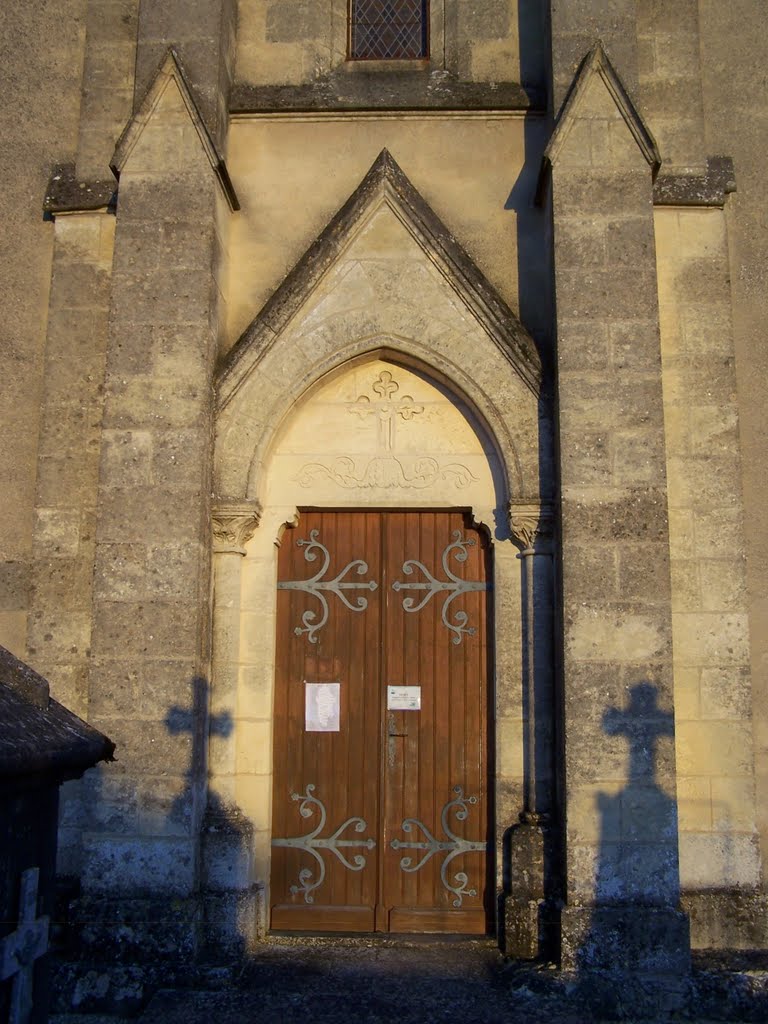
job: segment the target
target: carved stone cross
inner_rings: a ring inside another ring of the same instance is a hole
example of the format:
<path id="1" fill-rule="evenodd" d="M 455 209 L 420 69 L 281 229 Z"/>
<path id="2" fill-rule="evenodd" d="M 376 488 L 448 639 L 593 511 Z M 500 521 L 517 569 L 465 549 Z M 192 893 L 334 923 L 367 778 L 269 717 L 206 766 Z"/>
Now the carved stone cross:
<path id="1" fill-rule="evenodd" d="M 26 869 L 21 875 L 19 920 L 17 930 L 0 940 L 0 980 L 4 981 L 13 976 L 9 1024 L 26 1024 L 30 1019 L 32 1008 L 33 969 L 35 961 L 46 953 L 48 946 L 49 917 L 36 918 L 39 875 L 39 868 Z"/>
<path id="2" fill-rule="evenodd" d="M 377 415 L 379 429 L 379 446 L 391 452 L 394 446 L 394 432 L 396 419 L 398 415 L 407 421 L 424 411 L 423 405 L 416 404 L 411 396 L 405 394 L 397 402 L 394 397 L 400 386 L 394 379 L 391 372 L 386 370 L 381 372 L 372 386 L 372 390 L 380 397 L 373 402 L 369 396 L 362 395 L 353 403 L 348 406 L 349 410 L 364 420 L 368 415 Z"/>

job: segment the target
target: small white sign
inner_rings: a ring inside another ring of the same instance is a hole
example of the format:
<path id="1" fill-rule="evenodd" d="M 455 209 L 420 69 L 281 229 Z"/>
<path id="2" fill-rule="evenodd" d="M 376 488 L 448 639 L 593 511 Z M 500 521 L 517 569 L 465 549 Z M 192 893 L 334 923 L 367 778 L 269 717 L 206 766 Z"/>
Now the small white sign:
<path id="1" fill-rule="evenodd" d="M 311 683 L 305 682 L 305 731 L 310 732 L 340 732 L 340 682 Z"/>
<path id="2" fill-rule="evenodd" d="M 387 691 L 387 706 L 388 710 L 420 710 L 421 706 L 421 686 L 388 686 Z"/>

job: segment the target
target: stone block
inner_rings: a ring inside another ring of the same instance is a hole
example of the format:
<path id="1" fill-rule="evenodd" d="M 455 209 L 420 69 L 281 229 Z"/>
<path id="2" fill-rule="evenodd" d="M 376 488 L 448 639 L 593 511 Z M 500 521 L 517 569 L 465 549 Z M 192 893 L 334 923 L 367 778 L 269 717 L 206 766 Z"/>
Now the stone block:
<path id="1" fill-rule="evenodd" d="M 684 561 L 692 559 L 695 551 L 694 538 L 694 514 L 692 510 L 684 509 L 669 509 L 670 554 L 672 562 L 677 560 Z"/>
<path id="2" fill-rule="evenodd" d="M 39 506 L 51 508 L 69 509 L 93 507 L 97 490 L 99 454 L 97 445 L 86 436 L 80 453 L 55 456 L 42 456 L 38 461 L 37 492 L 37 502 Z"/>
<path id="3" fill-rule="evenodd" d="M 136 660 L 114 661 L 97 657 L 93 659 L 89 697 L 89 714 L 100 719 L 133 717 L 135 713 L 140 671 Z"/>
<path id="4" fill-rule="evenodd" d="M 97 571 L 110 572 L 110 557 L 114 546 L 133 545 L 188 544 L 188 558 L 193 561 L 202 558 L 198 546 L 201 541 L 202 525 L 199 515 L 182 516 L 183 504 L 200 502 L 203 482 L 203 471 L 199 470 L 198 478 L 186 481 L 174 481 L 179 487 L 170 488 L 164 484 L 154 484 L 141 488 L 122 487 L 116 479 L 115 486 L 103 489 L 98 530 Z"/>
<path id="5" fill-rule="evenodd" d="M 587 488 L 564 488 L 561 503 L 563 542 L 564 550 L 569 543 L 580 542 L 600 544 L 615 540 L 635 540 L 639 537 L 648 542 L 661 541 L 667 543 L 667 504 L 665 491 L 661 488 L 643 487 L 592 491 Z"/>
<path id="6" fill-rule="evenodd" d="M 157 983 L 168 977 L 167 961 L 192 962 L 198 948 L 201 911 L 199 900 L 186 898 L 172 886 L 163 890 L 161 877 L 157 877 L 157 890 L 147 899 L 143 894 L 145 878 L 131 890 L 116 898 L 113 891 L 95 892 L 79 899 L 74 908 L 74 930 L 81 947 L 95 959 L 120 963 L 149 964 L 155 961 L 164 961 Z M 179 850 L 180 879 L 185 866 L 186 854 L 182 846 Z M 126 843 L 122 849 L 125 856 L 137 852 L 132 844 Z M 157 841 L 159 845 L 167 845 L 169 854 L 173 846 L 173 841 Z M 152 860 L 153 865 L 159 863 L 157 858 Z"/>
<path id="7" fill-rule="evenodd" d="M 302 43 L 310 39 L 324 39 L 329 28 L 329 23 L 325 11 L 309 0 L 270 0 L 266 7 L 265 39 L 271 43 Z"/>
<path id="8" fill-rule="evenodd" d="M 623 543 L 616 548 L 618 592 L 627 600 L 657 603 L 666 601 L 670 585 L 670 566 L 667 553 L 659 550 L 658 545 Z"/>
<path id="9" fill-rule="evenodd" d="M 640 973 L 672 974 L 684 978 L 689 968 L 689 933 L 686 915 L 671 908 L 657 908 L 633 906 L 621 907 L 588 907 L 568 906 L 562 910 L 562 932 L 563 942 L 562 965 L 565 970 L 600 971 L 614 972 L 624 970 Z"/>
<path id="10" fill-rule="evenodd" d="M 678 775 L 677 788 L 679 823 L 680 832 L 694 832 L 699 833 L 712 831 L 713 826 L 712 807 L 711 778 L 704 776 L 688 776 Z"/>
<path id="11" fill-rule="evenodd" d="M 738 415 L 735 407 L 707 406 L 698 406 L 690 409 L 691 449 L 694 454 L 706 456 L 713 452 L 737 457 L 738 447 Z"/>
<path id="12" fill-rule="evenodd" d="M 733 551 L 740 551 L 744 542 L 742 526 L 742 509 L 732 498 L 723 501 L 722 505 L 705 508 L 697 507 L 693 509 L 695 548 L 697 556 L 704 558 L 733 558 Z"/>
<path id="13" fill-rule="evenodd" d="M 38 609 L 29 615 L 29 637 L 28 646 L 29 652 L 35 654 L 37 664 L 41 659 L 50 662 L 69 662 L 77 655 L 86 655 L 90 648 L 91 632 L 91 618 L 89 613 L 80 610 L 74 611 L 56 611 L 52 609 Z"/>
<path id="14" fill-rule="evenodd" d="M 698 720 L 700 716 L 700 678 L 701 668 L 685 666 L 675 661 L 674 672 L 674 692 L 676 721 L 693 720 Z M 673 631 L 674 629 L 674 614 L 673 616 Z"/>
<path id="15" fill-rule="evenodd" d="M 37 508 L 35 516 L 35 552 L 44 557 L 59 557 L 72 558 L 78 554 L 80 539 L 81 519 L 79 510 L 75 508 L 66 509 L 60 508 Z"/>
<path id="16" fill-rule="evenodd" d="M 272 730 L 270 721 L 249 721 L 241 719 L 238 723 L 238 731 L 236 767 L 237 774 L 266 774 L 271 770 L 272 758 Z"/>
<path id="17" fill-rule="evenodd" d="M 572 318 L 558 329 L 558 364 L 561 373 L 587 373 L 593 371 L 602 371 L 608 363 L 610 358 L 609 334 L 607 326 L 590 320 L 580 323 Z"/>
<path id="18" fill-rule="evenodd" d="M 498 767 L 499 772 L 502 776 L 515 778 L 522 777 L 523 771 L 523 724 L 520 720 L 499 718 L 497 721 L 496 744 Z"/>
<path id="19" fill-rule="evenodd" d="M 271 714 L 272 702 L 272 685 L 273 667 L 268 664 L 260 665 L 244 666 L 241 672 L 241 683 L 239 699 L 239 707 L 243 715 L 249 718 L 260 719 L 268 719 Z"/>
<path id="20" fill-rule="evenodd" d="M 115 260 L 122 259 L 122 243 L 120 229 L 122 223 L 140 221 L 154 222 L 192 221 L 211 224 L 215 208 L 215 183 L 210 167 L 206 162 L 206 167 L 185 169 L 171 179 L 134 177 L 126 174 L 120 184 L 120 209 L 118 220 L 115 253 Z"/>
<path id="21" fill-rule="evenodd" d="M 604 431 L 599 432 L 570 429 L 569 417 L 565 412 L 562 418 L 564 435 L 570 437 L 570 443 L 564 448 L 561 468 L 564 482 L 569 485 L 591 487 L 609 484 L 612 480 L 613 458 L 611 436 Z"/>
<path id="22" fill-rule="evenodd" d="M 596 546 L 592 547 L 575 545 L 565 553 L 563 573 L 567 583 L 569 599 L 575 603 L 584 603 L 592 600 L 593 596 L 598 593 L 608 600 L 617 598 L 620 592 L 618 588 L 619 576 L 619 551 L 618 547 Z"/>
<path id="23" fill-rule="evenodd" d="M 611 173 L 598 170 L 573 175 L 566 172 L 561 174 L 553 167 L 553 202 L 556 220 L 562 217 L 591 214 L 594 210 L 604 216 L 626 216 L 628 210 L 647 211 L 651 200 L 651 183 L 650 172 L 646 167 L 645 171 Z"/>
<path id="24" fill-rule="evenodd" d="M 192 769 L 192 742 L 187 732 L 180 734 L 170 728 L 167 722 L 158 722 L 135 718 L 129 719 L 118 716 L 102 718 L 93 714 L 90 723 L 108 733 L 121 751 L 121 758 L 112 769 L 115 773 L 138 777 L 144 775 L 157 775 L 188 776 Z"/>
<path id="25" fill-rule="evenodd" d="M 581 217 L 563 218 L 558 222 L 556 232 L 556 249 L 557 257 L 563 267 L 590 266 L 600 267 L 606 265 L 606 245 L 605 236 L 599 225 L 592 222 L 587 222 Z"/>
<path id="26" fill-rule="evenodd" d="M 680 838 L 680 878 L 682 887 L 695 889 L 758 888 L 760 873 L 760 859 L 756 836 L 742 834 L 702 833 L 681 833 Z"/>
<path id="27" fill-rule="evenodd" d="M 154 454 L 152 465 L 152 479 L 155 484 L 176 487 L 190 486 L 190 482 L 198 480 L 200 476 L 201 460 L 201 440 L 199 432 L 193 429 L 153 430 Z"/>
<path id="28" fill-rule="evenodd" d="M 753 833 L 756 827 L 755 816 L 755 784 L 753 778 L 720 778 L 712 777 L 711 782 L 712 804 L 712 822 L 713 830 L 725 833 L 740 832 Z"/>
<path id="29" fill-rule="evenodd" d="M 618 321 L 613 317 L 608 326 L 612 355 L 613 366 L 618 370 L 640 370 L 657 373 L 660 366 L 660 343 L 658 327 L 654 321 L 644 317 L 636 320 Z"/>
<path id="30" fill-rule="evenodd" d="M 148 483 L 150 479 L 150 468 L 152 456 L 152 434 L 148 430 L 105 430 L 102 435 L 101 461 L 100 470 L 102 480 L 109 481 L 118 480 L 123 487 L 141 486 Z"/>
<path id="31" fill-rule="evenodd" d="M 144 776 L 136 783 L 136 797 L 139 834 L 147 834 L 155 836 L 167 836 L 190 837 L 194 836 L 194 795 L 192 782 L 188 775 L 181 777 L 164 774 L 150 777 Z M 184 765 L 177 765 L 176 770 Z"/>
<path id="32" fill-rule="evenodd" d="M 625 783 L 620 780 L 607 781 L 583 785 L 575 784 L 568 788 L 567 800 L 568 806 L 568 842 L 594 847 L 602 841 L 617 842 L 621 839 L 621 810 L 618 796 Z M 610 802 L 606 806 L 607 813 L 601 813 L 600 809 L 607 796 Z"/>
<path id="33" fill-rule="evenodd" d="M 238 958 L 249 952 L 256 952 L 258 939 L 263 937 L 266 908 L 263 884 L 257 883 L 246 889 L 236 892 L 206 893 L 203 900 L 204 910 L 203 942 L 218 958 L 224 957 Z"/>
<path id="34" fill-rule="evenodd" d="M 583 605 L 574 611 L 571 620 L 566 623 L 565 644 L 566 658 L 581 661 L 611 662 L 619 665 L 626 662 L 647 661 L 664 656 L 669 652 L 671 641 L 668 624 L 663 617 L 656 617 L 651 614 L 626 614 L 619 608 L 612 609 L 598 606 L 591 607 Z M 566 605 L 569 604 L 567 576 L 564 583 Z"/>
<path id="35" fill-rule="evenodd" d="M 186 722 L 191 723 L 193 698 L 191 694 L 197 677 L 195 658 L 190 651 L 185 658 L 172 659 L 172 652 L 168 650 L 169 659 L 155 658 L 141 663 L 138 687 L 138 702 L 139 716 L 158 721 L 165 720 L 173 706 L 180 727 Z"/>
<path id="36" fill-rule="evenodd" d="M 665 484 L 666 472 L 663 430 L 651 427 L 643 429 L 637 427 L 631 430 L 615 431 L 613 435 L 614 466 L 612 481 L 619 486 L 645 484 L 661 487 Z"/>
<path id="37" fill-rule="evenodd" d="M 32 575 L 30 563 L 23 561 L 9 561 L 0 561 L 0 612 L 14 611 L 18 609 L 27 609 L 32 589 Z"/>
<path id="38" fill-rule="evenodd" d="M 700 721 L 696 722 L 679 722 L 676 735 L 677 765 L 679 773 L 686 776 L 747 776 L 751 773 L 752 757 L 752 736 L 749 722 Z"/>
<path id="39" fill-rule="evenodd" d="M 132 778 L 114 773 L 108 768 L 95 773 L 89 773 L 83 781 L 82 802 L 87 811 L 89 823 L 84 830 L 114 834 L 135 834 L 138 822 L 138 808 L 137 781 Z"/>
<path id="40" fill-rule="evenodd" d="M 683 612 L 696 612 L 702 610 L 702 598 L 699 577 L 699 562 L 695 560 L 672 559 L 671 568 L 672 604 L 673 615 Z M 679 620 L 675 617 L 673 621 L 676 629 L 685 628 L 685 619 Z"/>
<path id="41" fill-rule="evenodd" d="M 759 891 L 728 886 L 721 888 L 707 888 L 684 891 L 681 898 L 681 907 L 690 917 L 691 941 L 693 949 L 742 949 L 751 950 L 765 948 L 768 944 L 768 898 Z M 747 997 L 744 1005 L 736 1010 L 735 1018 L 749 1016 L 755 1007 L 747 989 Z M 699 998 L 695 1004 L 698 1011 L 705 1012 L 703 999 Z M 719 1015 L 723 1015 L 722 1007 L 718 1007 Z"/>
<path id="42" fill-rule="evenodd" d="M 675 657 L 683 663 L 691 665 L 744 665 L 748 660 L 748 626 L 745 614 L 733 613 L 702 612 L 679 614 L 676 621 L 675 646 Z"/>
<path id="43" fill-rule="evenodd" d="M 657 291 L 655 275 L 642 268 L 613 266 L 609 269 L 585 268 L 559 268 L 556 247 L 555 256 L 557 268 L 556 293 L 559 315 L 567 319 L 583 320 L 592 318 L 603 322 L 614 317 L 623 320 L 648 318 L 649 310 L 655 312 Z"/>
<path id="44" fill-rule="evenodd" d="M 202 432 L 208 413 L 209 405 L 208 386 L 206 381 L 200 381 L 195 384 L 165 380 L 152 381 L 148 378 L 140 377 L 135 379 L 125 378 L 118 380 L 111 378 L 108 383 L 108 395 L 104 413 L 104 423 L 107 428 L 128 431 L 149 429 L 153 432 L 197 428 L 199 439 L 196 446 L 202 457 L 208 440 L 203 441 Z"/>
<path id="45" fill-rule="evenodd" d="M 730 666 L 726 668 L 714 666 L 706 666 L 701 669 L 701 719 L 712 719 L 738 721 L 745 721 L 750 718 L 752 711 L 752 689 L 750 673 L 748 667 Z"/>
<path id="46" fill-rule="evenodd" d="M 135 898 L 140 895 L 156 894 L 162 898 L 187 896 L 192 892 L 195 882 L 195 840 L 187 839 L 145 836 L 141 837 L 90 836 L 84 838 L 85 857 L 82 880 L 87 892 L 93 895 L 114 896 L 121 894 Z"/>
<path id="47" fill-rule="evenodd" d="M 203 885 L 208 892 L 241 892 L 249 889 L 253 875 L 253 829 L 251 823 L 234 807 L 230 807 L 215 799 L 214 806 L 208 810 L 203 827 L 202 868 Z"/>
<path id="48" fill-rule="evenodd" d="M 664 395 L 666 404 L 682 404 L 692 408 L 715 406 L 725 409 L 734 405 L 736 396 L 732 357 L 716 357 L 705 361 L 686 354 L 677 359 L 665 360 L 665 388 Z M 709 451 L 708 455 L 716 455 L 719 453 Z"/>
<path id="49" fill-rule="evenodd" d="M 730 560 L 718 560 L 702 559 L 699 564 L 702 599 L 702 609 L 706 611 L 715 611 L 738 612 L 747 607 L 746 583 L 744 576 L 743 564 L 733 556 Z"/>
<path id="50" fill-rule="evenodd" d="M 130 643 L 133 656 L 137 658 L 146 657 L 161 660 L 176 656 L 182 662 L 180 669 L 184 669 L 186 663 L 199 649 L 199 624 L 197 606 L 193 600 L 193 594 L 186 603 L 150 601 L 142 602 L 102 601 L 96 604 L 94 611 L 94 656 L 118 658 Z"/>
<path id="51" fill-rule="evenodd" d="M 265 838 L 269 834 L 271 827 L 272 774 L 267 775 L 258 775 L 237 776 L 235 782 L 235 794 L 233 802 L 252 823 L 255 833 L 263 833 L 262 840 L 266 845 L 262 850 L 263 857 L 259 859 L 257 846 L 255 845 L 255 863 L 262 866 L 269 863 L 270 850 L 269 845 Z"/>
<path id="52" fill-rule="evenodd" d="M 146 576 L 147 548 L 140 543 L 99 544 L 100 570 L 94 575 L 94 594 L 99 601 L 139 601 L 150 597 Z"/>

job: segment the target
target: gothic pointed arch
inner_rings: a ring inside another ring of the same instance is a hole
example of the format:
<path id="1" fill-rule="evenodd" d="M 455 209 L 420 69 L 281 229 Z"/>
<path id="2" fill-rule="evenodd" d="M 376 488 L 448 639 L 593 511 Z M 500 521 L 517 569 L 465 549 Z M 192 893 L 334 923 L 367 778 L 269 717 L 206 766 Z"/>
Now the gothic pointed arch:
<path id="1" fill-rule="evenodd" d="M 536 347 L 521 323 L 388 153 L 383 149 L 364 179 L 245 331 L 220 368 L 217 379 L 217 438 L 216 489 L 220 497 L 259 497 L 262 471 L 271 444 L 288 412 L 308 390 L 352 360 L 380 355 L 424 368 L 468 403 L 496 444 L 507 475 L 507 496 L 539 495 L 541 456 L 550 432 L 542 428 L 542 366 Z"/>

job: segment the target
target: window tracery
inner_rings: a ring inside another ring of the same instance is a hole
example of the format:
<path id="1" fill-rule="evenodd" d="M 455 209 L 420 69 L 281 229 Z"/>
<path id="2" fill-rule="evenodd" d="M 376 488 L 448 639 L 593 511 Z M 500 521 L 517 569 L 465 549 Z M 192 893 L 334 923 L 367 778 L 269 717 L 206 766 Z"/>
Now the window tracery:
<path id="1" fill-rule="evenodd" d="M 349 57 L 354 60 L 404 60 L 425 58 L 428 54 L 428 0 L 350 0 Z"/>

